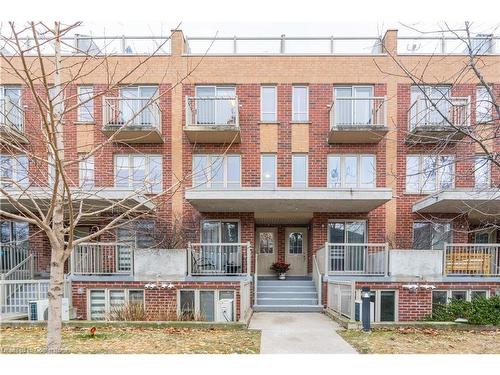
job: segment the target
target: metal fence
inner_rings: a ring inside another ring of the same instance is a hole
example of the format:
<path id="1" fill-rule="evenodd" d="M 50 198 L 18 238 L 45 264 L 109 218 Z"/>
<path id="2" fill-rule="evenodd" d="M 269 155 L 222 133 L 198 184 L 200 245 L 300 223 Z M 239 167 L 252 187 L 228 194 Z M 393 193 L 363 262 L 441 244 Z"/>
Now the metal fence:
<path id="1" fill-rule="evenodd" d="M 368 97 L 364 98 L 356 97 L 336 97 L 333 102 L 330 108 L 330 127 L 343 126 L 364 126 L 368 125 L 373 126 L 386 126 L 386 97 Z"/>
<path id="2" fill-rule="evenodd" d="M 355 286 L 355 282 L 345 281 L 328 281 L 327 298 L 327 307 L 334 311 L 351 319 L 354 319 Z"/>
<path id="3" fill-rule="evenodd" d="M 49 280 L 0 280 L 0 298 L 1 314 L 24 314 L 28 312 L 28 308 L 29 302 L 47 298 L 47 294 L 49 289 Z"/>
<path id="4" fill-rule="evenodd" d="M 102 242 L 100 243 L 86 243 L 77 245 L 73 251 L 70 260 L 70 272 L 75 275 L 105 275 L 120 274 L 131 275 L 133 272 L 133 250 L 131 245 L 127 243 L 114 243 Z"/>
<path id="5" fill-rule="evenodd" d="M 409 131 L 428 126 L 450 126 L 450 124 L 457 127 L 461 127 L 470 125 L 470 98 L 466 97 L 459 97 L 447 98 L 444 97 L 440 98 L 418 98 L 411 106 L 408 112 L 408 121 Z"/>
<path id="6" fill-rule="evenodd" d="M 186 126 L 224 126 L 239 127 L 239 122 L 238 97 L 186 97 Z"/>
<path id="7" fill-rule="evenodd" d="M 155 129 L 161 132 L 161 110 L 155 98 L 136 98 L 106 97 L 103 100 L 103 126 L 106 127 L 114 126 L 127 128 L 130 127 L 135 127 Z"/>
<path id="8" fill-rule="evenodd" d="M 188 275 L 233 275 L 250 274 L 251 270 L 251 247 L 249 242 L 245 243 L 188 243 Z"/>
<path id="9" fill-rule="evenodd" d="M 388 244 L 360 243 L 325 243 L 325 247 L 327 256 L 327 271 L 329 275 L 340 274 L 375 275 L 387 275 L 388 269 Z"/>
<path id="10" fill-rule="evenodd" d="M 440 55 L 467 55 L 471 52 L 475 55 L 489 55 L 500 54 L 500 37 L 496 36 L 487 35 L 480 37 L 473 37 L 468 40 L 465 38 L 457 38 L 456 36 L 426 37 L 398 37 L 397 44 L 398 54 L 431 55 L 435 54 Z"/>

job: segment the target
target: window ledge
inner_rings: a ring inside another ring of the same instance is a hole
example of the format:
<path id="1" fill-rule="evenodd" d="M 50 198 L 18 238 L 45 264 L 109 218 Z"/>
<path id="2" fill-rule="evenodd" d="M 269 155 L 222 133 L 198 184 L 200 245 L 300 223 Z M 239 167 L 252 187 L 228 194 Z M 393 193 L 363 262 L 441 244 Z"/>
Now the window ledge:
<path id="1" fill-rule="evenodd" d="M 258 124 L 263 125 L 278 125 L 281 123 L 278 121 L 259 121 Z"/>
<path id="2" fill-rule="evenodd" d="M 301 124 L 312 124 L 312 122 L 310 121 L 290 121 L 290 124 L 296 124 L 300 125 Z"/>
<path id="3" fill-rule="evenodd" d="M 91 122 L 83 121 L 74 121 L 74 124 L 77 125 L 94 125 L 97 123 L 94 121 L 89 121 Z"/>

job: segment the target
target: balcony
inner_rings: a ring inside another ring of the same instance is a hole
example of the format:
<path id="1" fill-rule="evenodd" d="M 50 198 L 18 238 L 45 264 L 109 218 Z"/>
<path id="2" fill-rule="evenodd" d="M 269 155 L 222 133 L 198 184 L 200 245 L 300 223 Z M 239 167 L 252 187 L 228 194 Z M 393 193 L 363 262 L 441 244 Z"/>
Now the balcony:
<path id="1" fill-rule="evenodd" d="M 328 139 L 329 143 L 378 143 L 385 135 L 388 131 L 386 116 L 386 97 L 336 97 L 330 108 L 329 114 L 330 118 L 330 129 Z"/>
<path id="2" fill-rule="evenodd" d="M 317 252 L 318 263 L 323 267 L 325 274 L 330 276 L 341 275 L 383 276 L 388 276 L 389 255 L 388 244 L 366 243 L 324 243 L 326 245 Z"/>
<path id="3" fill-rule="evenodd" d="M 190 243 L 188 246 L 188 276 L 217 276 L 225 275 L 227 276 L 250 275 L 251 271 L 251 246 L 249 242 L 246 243 Z"/>
<path id="4" fill-rule="evenodd" d="M 256 187 L 256 188 L 222 189 L 190 189 L 185 192 L 185 197 L 199 212 L 250 212 L 269 213 L 330 212 L 351 213 L 358 212 L 368 212 L 378 207 L 392 199 L 392 190 L 388 188 L 315 188 L 297 189 L 289 188 L 265 189 Z"/>
<path id="5" fill-rule="evenodd" d="M 186 97 L 186 123 L 184 129 L 186 135 L 189 141 L 193 143 L 224 143 L 228 144 L 241 142 L 239 123 L 239 106 L 237 97 Z"/>
<path id="6" fill-rule="evenodd" d="M 412 104 L 408 112 L 408 133 L 406 139 L 407 143 L 433 143 L 457 141 L 463 138 L 470 129 L 470 98 L 453 97 L 453 98 L 442 97 L 433 99 L 419 98 Z"/>
<path id="7" fill-rule="evenodd" d="M 132 276 L 134 267 L 133 262 L 134 259 L 132 246 L 127 243 L 92 242 L 77 245 L 71 254 L 70 263 L 70 272 L 72 275 L 87 276 L 104 276 L 119 275 Z"/>
<path id="8" fill-rule="evenodd" d="M 444 275 L 449 276 L 500 276 L 500 259 L 499 254 L 500 244 L 445 244 L 443 271 Z"/>
<path id="9" fill-rule="evenodd" d="M 161 127 L 162 122 L 161 110 L 155 98 L 140 98 L 106 97 L 103 100 L 103 125 L 102 132 L 108 137 L 113 137 L 113 141 L 133 144 L 156 143 L 164 143 Z"/>
<path id="10" fill-rule="evenodd" d="M 496 188 L 484 189 L 457 189 L 443 190 L 428 196 L 416 202 L 413 206 L 413 212 L 418 213 L 434 214 L 439 213 L 467 214 L 472 221 L 488 221 L 500 219 L 500 189 Z"/>
<path id="11" fill-rule="evenodd" d="M 9 143 L 19 143 L 24 144 L 29 143 L 24 132 L 24 110 L 16 104 L 9 100 L 9 98 L 2 98 L 0 101 L 0 139 L 4 140 Z"/>

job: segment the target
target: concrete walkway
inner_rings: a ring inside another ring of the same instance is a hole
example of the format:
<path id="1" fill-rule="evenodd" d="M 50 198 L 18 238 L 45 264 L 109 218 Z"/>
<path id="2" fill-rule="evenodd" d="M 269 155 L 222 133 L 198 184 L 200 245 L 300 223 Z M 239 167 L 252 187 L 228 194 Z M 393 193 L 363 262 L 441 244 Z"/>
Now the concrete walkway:
<path id="1" fill-rule="evenodd" d="M 283 313 L 259 312 L 253 314 L 250 324 L 250 329 L 258 329 L 262 331 L 261 344 L 261 354 L 311 354 L 315 353 L 330 354 L 341 354 L 356 353 L 355 349 L 338 335 L 336 331 L 340 326 L 322 313 Z"/>

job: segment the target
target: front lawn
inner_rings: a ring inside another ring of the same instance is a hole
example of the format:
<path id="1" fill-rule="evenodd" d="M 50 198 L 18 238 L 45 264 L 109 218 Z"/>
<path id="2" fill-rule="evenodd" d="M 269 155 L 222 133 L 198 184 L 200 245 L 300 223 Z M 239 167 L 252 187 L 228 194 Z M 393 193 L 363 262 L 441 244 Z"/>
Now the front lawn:
<path id="1" fill-rule="evenodd" d="M 469 331 L 450 329 L 417 328 L 409 327 L 405 328 L 383 329 L 374 330 L 370 333 L 354 330 L 341 330 L 337 332 L 361 353 L 386 354 L 483 354 L 500 354 L 500 329 L 495 331 Z"/>
<path id="2" fill-rule="evenodd" d="M 90 333 L 90 328 L 72 327 L 63 327 L 63 353 L 70 353 L 158 354 L 222 354 L 235 353 L 250 354 L 259 353 L 260 343 L 260 331 L 241 329 L 212 329 L 190 328 L 112 327 L 97 327 L 94 337 Z M 46 328 L 36 327 L 22 327 L 10 328 L 6 327 L 0 329 L 0 352 L 5 353 L 44 353 Z"/>

